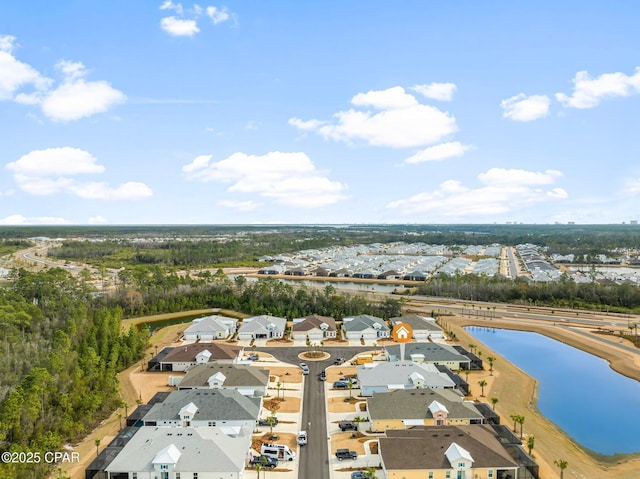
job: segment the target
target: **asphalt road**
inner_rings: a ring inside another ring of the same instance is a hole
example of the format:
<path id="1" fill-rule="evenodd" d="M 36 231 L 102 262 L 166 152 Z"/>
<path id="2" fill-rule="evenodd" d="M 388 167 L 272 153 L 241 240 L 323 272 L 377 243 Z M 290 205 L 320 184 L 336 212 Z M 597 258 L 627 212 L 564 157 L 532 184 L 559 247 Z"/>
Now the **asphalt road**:
<path id="1" fill-rule="evenodd" d="M 274 356 L 278 360 L 296 365 L 303 361 L 309 366 L 310 374 L 305 377 L 303 395 L 301 429 L 307 429 L 308 441 L 307 445 L 300 448 L 298 478 L 329 479 L 329 454 L 325 397 L 324 382 L 319 380 L 320 371 L 333 364 L 336 357 L 349 358 L 363 351 L 371 350 L 371 347 L 359 346 L 351 346 L 349 347 L 331 347 L 323 348 L 323 351 L 330 354 L 330 358 L 320 361 L 301 360 L 297 355 L 310 349 L 306 347 L 294 347 L 274 348 L 270 347 L 256 348 L 256 350 L 266 352 Z"/>

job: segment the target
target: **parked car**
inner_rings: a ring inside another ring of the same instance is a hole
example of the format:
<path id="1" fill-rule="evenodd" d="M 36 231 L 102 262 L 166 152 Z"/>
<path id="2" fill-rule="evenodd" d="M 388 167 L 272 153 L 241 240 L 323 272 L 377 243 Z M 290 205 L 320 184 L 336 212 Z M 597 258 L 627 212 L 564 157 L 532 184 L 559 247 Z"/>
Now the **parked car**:
<path id="1" fill-rule="evenodd" d="M 353 387 L 354 387 L 358 385 L 358 378 L 356 377 L 349 377 L 345 378 L 340 378 L 339 381 L 342 381 L 347 383 L 348 384 L 350 380 L 351 382 Z"/>
<path id="2" fill-rule="evenodd" d="M 320 373 L 319 378 L 322 381 L 326 381 L 326 373 L 324 370 Z"/>
<path id="3" fill-rule="evenodd" d="M 333 388 L 336 389 L 348 389 L 348 383 L 343 381 L 335 381 L 333 384 Z"/>
<path id="4" fill-rule="evenodd" d="M 340 448 L 342 449 L 337 449 L 336 454 L 335 454 L 339 461 L 341 461 L 346 458 L 347 459 L 357 459 L 357 453 L 348 449 L 344 448 L 344 449 Z"/>
<path id="5" fill-rule="evenodd" d="M 340 365 L 345 362 L 345 359 L 340 357 L 338 358 L 336 358 L 334 362 L 334 365 Z"/>
<path id="6" fill-rule="evenodd" d="M 300 446 L 308 444 L 307 443 L 307 435 L 306 431 L 300 431 L 298 434 L 297 438 L 297 442 Z"/>
<path id="7" fill-rule="evenodd" d="M 258 420 L 258 425 L 261 426 L 269 426 L 271 425 L 268 419 L 266 418 L 262 418 Z M 274 426 L 278 424 L 278 419 L 277 417 L 273 417 L 273 424 Z"/>
<path id="8" fill-rule="evenodd" d="M 258 360 L 259 358 L 260 357 L 256 354 L 252 354 L 247 357 L 247 360 L 252 361 Z"/>
<path id="9" fill-rule="evenodd" d="M 264 467 L 269 468 L 274 468 L 278 466 L 278 461 L 276 458 L 263 455 L 258 456 L 252 456 L 250 460 L 250 464 L 253 465 L 260 464 Z"/>
<path id="10" fill-rule="evenodd" d="M 355 471 L 351 473 L 351 479 L 366 479 L 365 472 L 363 471 Z"/>
<path id="11" fill-rule="evenodd" d="M 358 429 L 358 425 L 356 422 L 352 421 L 340 421 L 339 423 L 339 427 L 342 431 L 351 430 L 357 431 Z"/>
<path id="12" fill-rule="evenodd" d="M 309 369 L 306 363 L 300 363 L 299 365 L 302 370 L 304 376 L 309 374 Z"/>

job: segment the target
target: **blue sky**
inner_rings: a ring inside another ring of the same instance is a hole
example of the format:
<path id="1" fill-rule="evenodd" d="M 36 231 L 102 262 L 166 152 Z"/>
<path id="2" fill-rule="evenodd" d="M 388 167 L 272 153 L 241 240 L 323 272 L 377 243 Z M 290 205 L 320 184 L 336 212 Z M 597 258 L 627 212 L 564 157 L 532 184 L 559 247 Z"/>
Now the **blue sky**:
<path id="1" fill-rule="evenodd" d="M 52 1 L 0 2 L 0 224 L 437 223 L 619 223 L 640 218 L 640 142 L 640 70 L 638 17 L 640 6 L 624 1 L 483 2 L 471 1 L 243 1 L 219 3 L 114 0 Z"/>

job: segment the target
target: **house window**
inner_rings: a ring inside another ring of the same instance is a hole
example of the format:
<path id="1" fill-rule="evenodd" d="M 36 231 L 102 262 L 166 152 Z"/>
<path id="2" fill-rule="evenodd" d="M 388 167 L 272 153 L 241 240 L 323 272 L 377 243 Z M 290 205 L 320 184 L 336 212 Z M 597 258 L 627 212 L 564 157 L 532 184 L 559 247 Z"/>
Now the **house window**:
<path id="1" fill-rule="evenodd" d="M 137 472 L 133 472 L 132 475 L 132 479 L 137 479 Z"/>
<path id="2" fill-rule="evenodd" d="M 193 479 L 198 479 L 198 474 L 199 473 L 195 472 L 193 474 Z"/>
<path id="3" fill-rule="evenodd" d="M 462 468 L 461 469 L 465 468 L 465 463 L 460 462 L 459 464 L 458 462 L 458 468 Z"/>
<path id="4" fill-rule="evenodd" d="M 169 467 L 167 464 L 161 464 L 160 466 L 160 470 L 163 471 L 168 471 Z"/>
<path id="5" fill-rule="evenodd" d="M 494 471 L 491 469 L 489 469 L 488 472 L 488 479 L 492 479 L 494 476 Z"/>
<path id="6" fill-rule="evenodd" d="M 216 426 L 216 422 L 214 421 L 208 421 L 208 425 L 209 427 L 213 427 Z"/>
<path id="7" fill-rule="evenodd" d="M 175 479 L 181 479 L 181 475 L 180 472 L 176 472 L 175 475 Z"/>
<path id="8" fill-rule="evenodd" d="M 445 478 L 446 479 L 451 479 L 451 471 L 446 471 Z"/>
<path id="9" fill-rule="evenodd" d="M 428 479 L 433 479 L 434 477 L 434 473 L 431 471 L 429 471 L 428 475 Z"/>

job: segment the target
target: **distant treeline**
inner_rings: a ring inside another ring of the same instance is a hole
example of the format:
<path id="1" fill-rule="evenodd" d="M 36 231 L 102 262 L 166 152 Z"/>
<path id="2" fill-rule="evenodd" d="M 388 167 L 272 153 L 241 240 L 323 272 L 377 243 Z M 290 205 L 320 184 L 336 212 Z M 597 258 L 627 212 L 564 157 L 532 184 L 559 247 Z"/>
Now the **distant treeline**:
<path id="1" fill-rule="evenodd" d="M 526 281 L 522 279 L 514 280 L 495 276 L 490 278 L 472 275 L 460 275 L 454 276 L 440 275 L 419 286 L 414 293 L 420 295 L 448 297 L 464 300 L 509 303 L 530 304 L 560 307 L 627 313 L 640 313 L 640 288 L 629 284 L 576 283 L 566 278 L 550 283 Z"/>
<path id="2" fill-rule="evenodd" d="M 114 267 L 142 264 L 181 268 L 249 264 L 262 255 L 271 255 L 332 246 L 403 241 L 411 243 L 420 242 L 431 244 L 455 245 L 490 244 L 514 245 L 530 243 L 545 247 L 549 253 L 585 255 L 592 257 L 599 254 L 611 255 L 624 249 L 637 249 L 640 244 L 640 227 L 636 225 L 427 225 L 364 226 L 354 227 L 227 227 L 182 227 L 153 229 L 149 227 L 109 228 L 83 231 L 86 238 L 99 237 L 104 241 L 95 242 L 66 240 L 61 248 L 51 249 L 49 255 L 59 259 L 90 263 L 97 266 Z M 72 231 L 78 235 L 83 233 L 75 227 Z M 161 242 L 157 238 L 174 238 Z"/>

